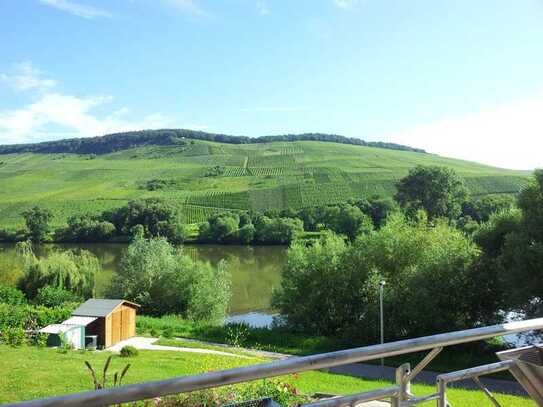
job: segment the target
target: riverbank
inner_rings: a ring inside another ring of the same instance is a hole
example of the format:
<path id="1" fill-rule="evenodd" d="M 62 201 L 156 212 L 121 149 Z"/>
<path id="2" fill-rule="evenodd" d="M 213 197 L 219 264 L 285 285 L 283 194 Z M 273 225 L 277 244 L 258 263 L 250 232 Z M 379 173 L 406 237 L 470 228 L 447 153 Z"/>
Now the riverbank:
<path id="1" fill-rule="evenodd" d="M 145 316 L 137 316 L 137 335 L 152 336 L 179 337 L 249 349 L 291 355 L 302 356 L 370 345 L 371 343 L 314 335 L 312 336 L 294 332 L 280 327 L 260 328 L 252 327 L 242 324 L 233 324 L 221 326 L 211 326 L 182 319 L 172 316 L 157 318 Z M 447 347 L 428 365 L 427 369 L 436 372 L 448 372 L 498 362 L 494 353 L 505 348 L 502 343 L 495 341 Z M 384 359 L 387 366 L 398 366 L 407 361 L 414 366 L 424 358 L 427 352 L 420 352 Z M 509 373 L 503 372 L 493 377 L 509 380 L 513 379 Z"/>

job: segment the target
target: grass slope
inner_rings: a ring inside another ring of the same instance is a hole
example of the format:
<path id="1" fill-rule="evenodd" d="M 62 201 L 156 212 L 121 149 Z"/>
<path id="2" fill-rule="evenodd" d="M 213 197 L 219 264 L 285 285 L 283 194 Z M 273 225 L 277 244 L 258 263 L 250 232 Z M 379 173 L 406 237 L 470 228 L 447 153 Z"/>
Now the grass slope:
<path id="1" fill-rule="evenodd" d="M 344 201 L 349 198 L 374 195 L 391 196 L 395 190 L 394 184 L 415 165 L 440 165 L 452 168 L 462 175 L 473 194 L 478 195 L 518 192 L 528 173 L 490 167 L 474 163 L 421 153 L 315 141 L 280 142 L 240 145 L 193 140 L 185 146 L 145 146 L 97 156 L 73 154 L 9 154 L 0 156 L 0 227 L 14 229 L 22 226 L 21 210 L 37 204 L 50 208 L 55 213 L 54 226 L 64 225 L 68 216 L 84 213 L 96 213 L 106 209 L 120 206 L 134 198 L 157 197 L 168 199 L 180 208 L 185 222 L 192 223 L 202 221 L 215 211 L 225 209 L 240 209 L 297 208 Z M 151 191 L 146 187 L 147 181 L 158 180 L 165 181 L 163 188 Z"/>
<path id="2" fill-rule="evenodd" d="M 109 353 L 105 352 L 81 352 L 73 351 L 66 354 L 62 354 L 51 348 L 41 349 L 25 346 L 18 348 L 13 348 L 0 344 L 0 357 L 3 374 L 0 380 L 0 403 L 5 403 L 54 396 L 82 391 L 92 390 L 91 379 L 83 361 L 87 360 L 100 372 Z M 141 351 L 138 357 L 125 359 L 115 356 L 109 369 L 110 373 L 121 370 L 127 362 L 131 366 L 124 382 L 126 384 L 163 379 L 266 362 L 266 360 L 256 358 L 252 359 L 178 352 L 156 351 Z M 301 391 L 308 394 L 318 392 L 338 394 L 351 394 L 383 387 L 391 384 L 378 381 L 367 381 L 350 377 L 319 372 L 306 372 L 297 377 L 291 376 L 282 379 L 291 382 Z M 493 406 L 482 392 L 454 389 L 449 389 L 448 394 L 450 402 L 456 406 L 475 406 L 481 407 Z M 535 405 L 533 401 L 520 397 L 496 394 L 498 401 L 507 407 L 527 407 Z M 436 389 L 430 386 L 414 385 L 413 390 L 416 395 L 430 394 Z M 432 406 L 435 402 L 422 404 Z"/>

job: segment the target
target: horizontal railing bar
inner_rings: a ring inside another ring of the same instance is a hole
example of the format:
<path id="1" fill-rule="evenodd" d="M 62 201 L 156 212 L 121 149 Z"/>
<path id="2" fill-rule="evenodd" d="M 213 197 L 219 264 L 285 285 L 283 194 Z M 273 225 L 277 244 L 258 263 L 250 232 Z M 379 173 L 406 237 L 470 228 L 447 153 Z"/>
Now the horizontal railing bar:
<path id="1" fill-rule="evenodd" d="M 510 360 L 495 363 L 462 370 L 444 374 L 439 375 L 437 378 L 438 382 L 440 380 L 446 383 L 450 383 L 467 379 L 480 376 L 487 375 L 503 371 L 508 370 L 514 365 L 514 361 Z"/>
<path id="2" fill-rule="evenodd" d="M 396 396 L 400 390 L 398 386 L 393 387 L 385 388 L 351 395 L 331 398 L 303 405 L 303 407 L 347 407 L 357 403 L 379 400 Z"/>
<path id="3" fill-rule="evenodd" d="M 389 357 L 441 347 L 470 342 L 532 330 L 538 330 L 543 328 L 543 318 L 534 319 L 447 333 L 333 352 L 302 357 L 295 357 L 264 364 L 260 364 L 191 376 L 178 377 L 162 381 L 149 382 L 68 395 L 57 397 L 14 404 L 20 407 L 43 407 L 56 406 L 63 407 L 84 405 L 89 407 L 128 402 L 216 387 L 311 370 L 327 368 L 357 362 L 362 362 L 384 357 Z"/>
<path id="4" fill-rule="evenodd" d="M 407 406 L 412 406 L 425 402 L 429 401 L 436 400 L 440 397 L 437 393 L 434 393 L 429 395 L 419 397 L 415 397 L 411 398 L 409 400 L 402 402 Z"/>

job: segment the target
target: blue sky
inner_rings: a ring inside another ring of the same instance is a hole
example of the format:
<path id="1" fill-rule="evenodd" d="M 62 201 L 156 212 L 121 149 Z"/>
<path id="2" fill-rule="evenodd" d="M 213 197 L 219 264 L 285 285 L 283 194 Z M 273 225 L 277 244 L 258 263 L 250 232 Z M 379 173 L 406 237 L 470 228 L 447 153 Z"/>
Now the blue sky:
<path id="1" fill-rule="evenodd" d="M 118 131 L 147 128 L 180 127 L 247 136 L 309 132 L 327 132 L 366 139 L 398 142 L 423 148 L 442 155 L 463 158 L 509 168 L 530 169 L 543 165 L 543 0 L 231 0 L 0 0 L 0 143 L 16 143 L 71 137 L 93 136 Z"/>

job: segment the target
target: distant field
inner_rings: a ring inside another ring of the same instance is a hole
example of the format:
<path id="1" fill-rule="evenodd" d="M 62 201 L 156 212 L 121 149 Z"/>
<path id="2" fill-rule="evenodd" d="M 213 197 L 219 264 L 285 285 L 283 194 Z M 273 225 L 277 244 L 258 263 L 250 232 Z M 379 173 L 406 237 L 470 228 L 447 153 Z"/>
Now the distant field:
<path id="1" fill-rule="evenodd" d="M 0 228 L 14 229 L 22 226 L 21 211 L 36 204 L 50 208 L 55 213 L 54 226 L 64 225 L 69 216 L 84 213 L 94 213 L 123 205 L 129 200 L 137 198 L 160 197 L 169 200 L 179 208 L 183 220 L 188 223 L 202 222 L 211 214 L 224 209 L 237 210 L 243 209 L 264 210 L 270 208 L 298 208 L 344 201 L 348 199 L 374 195 L 391 196 L 395 190 L 395 183 L 415 165 L 442 165 L 452 168 L 464 177 L 473 195 L 516 193 L 528 177 L 526 172 L 499 169 L 474 163 L 421 153 L 315 141 L 279 142 L 256 144 L 230 144 L 193 140 L 187 147 L 169 146 L 146 146 L 98 156 L 71 154 L 9 154 L 0 156 Z M 161 189 L 150 190 L 147 183 L 154 180 L 166 181 Z"/>

